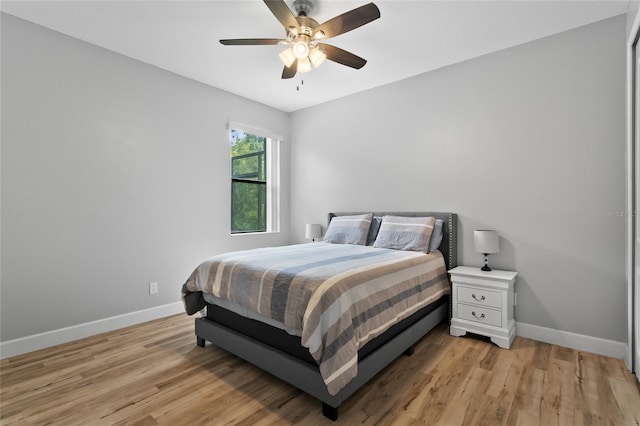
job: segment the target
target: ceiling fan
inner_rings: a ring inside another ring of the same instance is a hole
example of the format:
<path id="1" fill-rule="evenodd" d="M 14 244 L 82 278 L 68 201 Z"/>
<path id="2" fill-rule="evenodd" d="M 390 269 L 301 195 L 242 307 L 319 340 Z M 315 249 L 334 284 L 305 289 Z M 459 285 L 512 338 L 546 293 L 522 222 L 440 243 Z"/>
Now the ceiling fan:
<path id="1" fill-rule="evenodd" d="M 377 6 L 372 2 L 335 17 L 321 24 L 307 15 L 313 10 L 313 5 L 310 0 L 294 0 L 293 5 L 298 15 L 296 17 L 283 0 L 263 0 L 267 6 L 284 27 L 286 32 L 286 39 L 264 38 L 238 39 L 224 39 L 219 42 L 224 45 L 284 45 L 289 46 L 278 55 L 285 66 L 282 75 L 282 79 L 288 79 L 294 77 L 297 72 L 304 73 L 312 70 L 311 64 L 317 68 L 326 59 L 333 61 L 352 68 L 361 69 L 368 61 L 356 55 L 337 47 L 320 42 L 323 40 L 340 35 L 364 25 L 379 18 L 380 12 Z"/>

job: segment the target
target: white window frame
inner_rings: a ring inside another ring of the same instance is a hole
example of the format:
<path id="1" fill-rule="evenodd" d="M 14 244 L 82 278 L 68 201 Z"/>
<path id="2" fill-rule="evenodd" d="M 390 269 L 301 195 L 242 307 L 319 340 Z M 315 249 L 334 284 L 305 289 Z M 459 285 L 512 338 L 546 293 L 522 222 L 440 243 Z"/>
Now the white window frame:
<path id="1" fill-rule="evenodd" d="M 239 123 L 229 122 L 227 129 L 227 136 L 229 139 L 229 152 L 231 152 L 231 130 L 238 130 L 247 133 L 266 138 L 266 174 L 267 186 L 266 193 L 267 197 L 266 216 L 266 231 L 248 232 L 230 232 L 232 236 L 251 235 L 260 235 L 270 233 L 276 233 L 280 232 L 280 145 L 282 141 L 282 136 L 270 131 L 254 127 Z M 229 211 L 229 226 L 231 226 L 231 215 L 232 211 L 230 206 Z M 233 172 L 229 169 L 229 178 Z M 231 167 L 231 160 L 228 165 Z"/>

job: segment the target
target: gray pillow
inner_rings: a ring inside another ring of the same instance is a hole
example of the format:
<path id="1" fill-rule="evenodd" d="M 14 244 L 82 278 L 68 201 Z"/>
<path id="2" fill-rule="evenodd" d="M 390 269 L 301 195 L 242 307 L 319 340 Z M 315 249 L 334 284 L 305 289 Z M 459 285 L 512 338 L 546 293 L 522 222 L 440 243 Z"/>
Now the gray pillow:
<path id="1" fill-rule="evenodd" d="M 429 242 L 435 223 L 435 217 L 413 217 L 391 216 L 384 216 L 375 242 L 373 247 L 412 251 L 420 251 L 427 252 L 429 248 Z"/>
<path id="2" fill-rule="evenodd" d="M 429 253 L 436 251 L 439 247 L 442 241 L 443 235 L 443 221 L 440 219 L 436 219 L 432 235 L 431 236 L 429 244 Z"/>
<path id="3" fill-rule="evenodd" d="M 366 245 L 368 246 L 372 246 L 375 241 L 376 238 L 382 221 L 382 217 L 378 216 L 374 216 L 372 220 L 370 228 L 367 236 L 367 240 Z"/>
<path id="4" fill-rule="evenodd" d="M 373 213 L 361 215 L 339 216 L 333 217 L 324 236 L 323 242 L 331 243 L 346 244 L 365 245 L 367 237 L 372 220 Z"/>

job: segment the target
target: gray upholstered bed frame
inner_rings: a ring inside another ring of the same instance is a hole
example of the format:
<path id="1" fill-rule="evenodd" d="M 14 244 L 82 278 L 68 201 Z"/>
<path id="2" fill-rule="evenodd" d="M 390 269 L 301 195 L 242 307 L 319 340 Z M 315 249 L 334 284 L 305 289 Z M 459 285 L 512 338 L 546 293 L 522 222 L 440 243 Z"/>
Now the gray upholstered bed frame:
<path id="1" fill-rule="evenodd" d="M 195 319 L 195 331 L 198 346 L 204 347 L 207 341 L 253 364 L 322 401 L 323 414 L 332 420 L 337 420 L 339 405 L 400 355 L 404 353 L 411 354 L 413 345 L 437 325 L 450 317 L 450 302 L 440 306 L 397 335 L 358 363 L 358 375 L 334 396 L 329 394 L 317 367 L 293 357 L 281 351 L 205 318 Z M 436 212 L 374 212 L 374 216 L 392 215 L 416 217 L 423 216 L 432 216 L 443 221 L 443 239 L 440 249 L 445 258 L 447 270 L 457 266 L 457 217 L 456 213 Z M 368 213 L 370 212 L 350 212 L 346 213 L 329 213 L 329 222 L 333 216 Z"/>

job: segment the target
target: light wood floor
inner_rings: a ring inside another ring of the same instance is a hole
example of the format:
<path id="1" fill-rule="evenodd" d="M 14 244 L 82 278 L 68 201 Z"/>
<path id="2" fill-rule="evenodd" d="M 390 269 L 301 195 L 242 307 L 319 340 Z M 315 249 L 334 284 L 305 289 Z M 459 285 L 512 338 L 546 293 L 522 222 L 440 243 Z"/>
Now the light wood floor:
<path id="1" fill-rule="evenodd" d="M 0 424 L 5 425 L 121 425 L 221 425 L 225 424 L 256 425 L 292 424 L 319 425 L 335 424 L 322 416 L 319 402 L 247 363 L 208 344 L 204 349 L 196 346 L 192 318 L 178 315 L 1 361 Z M 627 371 L 622 361 L 541 343 L 518 337 L 509 351 L 482 340 L 450 337 L 443 323 L 418 343 L 413 357 L 402 356 L 343 404 L 337 424 L 346 425 L 362 424 L 523 425 L 640 425 L 640 395 L 633 376 Z"/>

